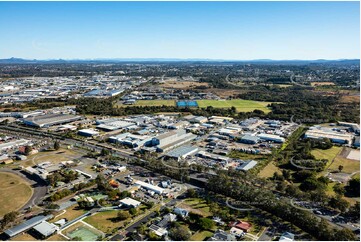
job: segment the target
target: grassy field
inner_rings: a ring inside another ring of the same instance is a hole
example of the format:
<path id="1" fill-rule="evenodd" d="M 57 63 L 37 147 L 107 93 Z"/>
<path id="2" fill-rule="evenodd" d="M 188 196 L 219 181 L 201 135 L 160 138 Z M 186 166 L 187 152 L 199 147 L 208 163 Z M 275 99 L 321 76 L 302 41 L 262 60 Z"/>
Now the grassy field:
<path id="1" fill-rule="evenodd" d="M 84 210 L 76 208 L 79 206 L 76 204 L 72 206 L 68 208 L 67 208 L 65 213 L 57 217 L 52 219 L 51 222 L 54 222 L 64 218 L 70 221 L 82 215 L 87 212 Z M 59 213 L 60 214 L 63 212 Z M 55 216 L 57 216 L 56 214 Z"/>
<path id="2" fill-rule="evenodd" d="M 272 177 L 275 172 L 280 173 L 278 174 L 282 174 L 281 170 L 272 162 L 270 162 L 267 166 L 262 169 L 258 174 L 259 177 L 263 178 L 267 178 Z"/>
<path id="3" fill-rule="evenodd" d="M 55 234 L 46 239 L 48 241 L 67 241 L 67 239 L 59 234 Z"/>
<path id="4" fill-rule="evenodd" d="M 238 99 L 234 99 L 232 100 L 201 100 L 197 101 L 199 107 L 206 107 L 211 106 L 215 108 L 229 108 L 233 106 L 237 109 L 237 112 L 250 112 L 256 109 L 264 111 L 265 113 L 269 113 L 271 110 L 266 106 L 272 102 L 264 102 L 249 100 Z"/>
<path id="5" fill-rule="evenodd" d="M 169 106 L 175 106 L 175 100 L 139 100 L 133 105 L 126 105 L 119 103 L 117 103 L 117 107 L 137 106 L 164 106 L 162 105 Z"/>
<path id="6" fill-rule="evenodd" d="M 88 217 L 83 220 L 87 223 L 88 223 L 101 231 L 105 233 L 109 232 L 116 228 L 121 227 L 123 227 L 125 221 L 127 221 L 128 220 L 120 221 L 114 221 L 113 219 L 117 217 L 117 215 L 118 211 L 114 210 L 112 211 L 104 211 Z"/>
<path id="7" fill-rule="evenodd" d="M 208 231 L 200 231 L 202 232 L 198 232 L 191 236 L 190 240 L 193 241 L 202 241 L 206 239 L 207 238 L 211 237 L 213 234 L 212 232 Z"/>
<path id="8" fill-rule="evenodd" d="M 7 213 L 11 211 L 15 211 L 19 209 L 27 203 L 31 197 L 33 193 L 31 186 L 24 180 L 21 177 L 11 173 L 1 172 L 0 173 L 0 217 Z"/>
<path id="9" fill-rule="evenodd" d="M 198 198 L 188 198 L 184 200 L 183 201 L 179 206 L 181 208 L 188 209 L 192 211 L 193 213 L 198 214 L 205 217 L 211 216 L 212 214 L 209 207 L 205 201 L 205 200 Z"/>
<path id="10" fill-rule="evenodd" d="M 329 169 L 332 171 L 338 171 L 338 167 L 342 164 L 343 168 L 342 172 L 346 173 L 350 173 L 350 174 L 356 171 L 359 171 L 360 169 L 360 162 L 358 161 L 352 160 L 338 156 L 337 156 L 333 163 L 329 166 Z"/>
<path id="11" fill-rule="evenodd" d="M 325 159 L 329 160 L 329 162 L 331 161 L 341 152 L 342 148 L 343 147 L 333 146 L 332 148 L 325 150 L 319 149 L 315 149 L 311 151 L 311 154 L 315 156 L 316 159 Z"/>
<path id="12" fill-rule="evenodd" d="M 10 239 L 12 241 L 36 241 L 37 239 L 30 235 L 31 234 L 25 233 L 20 233 L 20 234 Z"/>

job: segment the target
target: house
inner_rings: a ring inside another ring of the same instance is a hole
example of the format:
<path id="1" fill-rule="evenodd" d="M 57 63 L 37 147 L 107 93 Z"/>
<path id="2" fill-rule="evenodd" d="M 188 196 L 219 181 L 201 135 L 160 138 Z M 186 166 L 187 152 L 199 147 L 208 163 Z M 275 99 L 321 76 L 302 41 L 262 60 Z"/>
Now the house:
<path id="1" fill-rule="evenodd" d="M 244 236 L 245 234 L 246 233 L 242 230 L 238 228 L 234 227 L 233 226 L 230 230 L 230 234 L 234 235 L 235 237 L 240 238 Z"/>
<path id="2" fill-rule="evenodd" d="M 279 240 L 280 241 L 294 241 L 294 236 L 296 236 L 292 233 L 288 232 L 284 232 L 281 236 Z"/>
<path id="3" fill-rule="evenodd" d="M 235 227 L 244 231 L 245 232 L 249 232 L 252 226 L 253 225 L 249 223 L 244 221 L 239 220 L 239 221 L 232 222 L 228 225 L 231 227 Z"/>
<path id="4" fill-rule="evenodd" d="M 120 201 L 119 207 L 120 205 L 120 207 L 123 206 L 130 208 L 135 208 L 139 206 L 140 206 L 141 202 L 138 201 L 128 197 L 129 198 L 125 198 L 121 200 Z"/>
<path id="5" fill-rule="evenodd" d="M 175 214 L 169 213 L 168 214 L 164 216 L 162 220 L 158 223 L 157 224 L 153 224 L 148 228 L 152 231 L 157 235 L 161 237 L 162 237 L 168 234 L 168 230 L 167 229 L 170 223 L 177 220 L 177 216 Z"/>
<path id="6" fill-rule="evenodd" d="M 149 228 L 149 230 L 154 232 L 156 235 L 161 237 L 166 235 L 168 234 L 168 230 L 164 228 L 158 226 L 154 224 L 152 224 Z"/>
<path id="7" fill-rule="evenodd" d="M 178 207 L 174 209 L 173 212 L 178 215 L 184 218 L 185 216 L 186 218 L 189 214 L 189 212 L 187 210 L 180 208 L 179 209 Z"/>
<path id="8" fill-rule="evenodd" d="M 222 230 L 219 229 L 214 233 L 215 234 L 206 241 L 236 241 L 236 240 L 235 236 L 226 232 Z"/>
<path id="9" fill-rule="evenodd" d="M 212 220 L 218 224 L 220 225 L 224 225 L 225 224 L 221 219 L 220 217 L 213 217 Z"/>

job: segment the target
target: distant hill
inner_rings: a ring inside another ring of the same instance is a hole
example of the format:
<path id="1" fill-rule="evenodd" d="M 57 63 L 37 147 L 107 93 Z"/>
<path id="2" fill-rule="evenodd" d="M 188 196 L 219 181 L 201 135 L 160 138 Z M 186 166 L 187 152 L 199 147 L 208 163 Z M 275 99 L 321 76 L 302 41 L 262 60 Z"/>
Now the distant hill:
<path id="1" fill-rule="evenodd" d="M 55 64 L 78 63 L 122 63 L 163 63 L 170 62 L 174 63 L 179 62 L 187 62 L 210 63 L 231 63 L 254 64 L 264 64 L 287 65 L 307 65 L 311 64 L 346 65 L 360 65 L 360 59 L 351 59 L 329 60 L 320 59 L 318 60 L 273 60 L 269 59 L 247 60 L 234 60 L 212 59 L 188 59 L 166 58 L 128 58 L 100 59 L 73 59 L 69 60 L 59 59 L 39 60 L 35 59 L 28 59 L 16 58 L 12 57 L 7 59 L 0 59 L 0 64 Z"/>

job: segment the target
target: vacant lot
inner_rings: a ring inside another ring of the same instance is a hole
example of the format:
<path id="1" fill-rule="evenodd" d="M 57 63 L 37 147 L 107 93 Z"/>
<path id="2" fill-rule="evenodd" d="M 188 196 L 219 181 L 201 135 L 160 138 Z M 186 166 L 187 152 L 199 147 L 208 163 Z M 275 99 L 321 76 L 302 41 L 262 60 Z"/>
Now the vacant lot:
<path id="1" fill-rule="evenodd" d="M 26 233 L 22 233 L 12 238 L 11 241 L 36 241 L 37 239 L 30 235 L 31 234 Z"/>
<path id="2" fill-rule="evenodd" d="M 329 160 L 329 162 L 331 161 L 341 152 L 342 148 L 343 147 L 334 146 L 329 149 L 325 150 L 319 149 L 315 149 L 311 151 L 311 154 L 315 156 L 316 159 L 325 159 Z"/>
<path id="3" fill-rule="evenodd" d="M 264 102 L 249 100 L 238 99 L 234 99 L 232 100 L 201 100 L 197 101 L 199 107 L 206 107 L 211 106 L 215 108 L 231 108 L 232 106 L 236 108 L 237 112 L 250 112 L 256 109 L 261 110 L 266 113 L 270 112 L 272 110 L 266 106 L 272 103 L 270 102 Z"/>
<path id="4" fill-rule="evenodd" d="M 165 83 L 160 85 L 162 87 L 167 88 L 184 89 L 200 87 L 200 86 L 205 87 L 209 87 L 209 84 L 207 83 L 202 82 L 188 81 L 166 81 Z"/>
<path id="5" fill-rule="evenodd" d="M 338 171 L 339 166 L 342 165 L 343 167 L 342 172 L 351 174 L 352 173 L 360 170 L 360 162 L 355 160 L 351 160 L 346 158 L 340 157 L 342 156 L 337 156 L 334 161 L 329 167 L 329 170 L 334 171 Z"/>
<path id="6" fill-rule="evenodd" d="M 311 86 L 331 86 L 336 85 L 332 82 L 311 82 Z"/>
<path id="7" fill-rule="evenodd" d="M 68 208 L 67 208 L 65 213 L 62 212 L 58 213 L 62 215 L 55 215 L 55 218 L 54 218 L 50 221 L 53 222 L 57 221 L 61 219 L 67 219 L 65 220 L 70 221 L 86 213 L 86 211 L 81 209 L 78 209 L 78 205 L 76 204 L 72 206 Z"/>
<path id="8" fill-rule="evenodd" d="M 202 232 L 198 232 L 191 236 L 190 240 L 193 241 L 202 241 L 206 239 L 207 238 L 211 237 L 213 234 L 212 232 L 208 231 L 200 231 Z"/>
<path id="9" fill-rule="evenodd" d="M 18 210 L 28 202 L 32 195 L 33 191 L 30 185 L 24 180 L 21 177 L 11 173 L 1 172 L 0 173 L 0 217 L 9 212 Z"/>
<path id="10" fill-rule="evenodd" d="M 184 200 L 183 200 L 179 207 L 200 215 L 206 217 L 211 216 L 212 214 L 209 207 L 205 201 L 205 200 L 198 198 L 188 198 Z"/>
<path id="11" fill-rule="evenodd" d="M 272 162 L 271 162 L 259 172 L 258 176 L 263 178 L 267 178 L 272 177 L 275 172 L 279 173 L 280 174 L 282 173 L 280 169 Z"/>
<path id="12" fill-rule="evenodd" d="M 87 223 L 88 223 L 101 231 L 105 233 L 107 233 L 111 231 L 116 228 L 123 227 L 126 220 L 122 221 L 118 221 L 114 220 L 117 216 L 118 211 L 116 210 L 111 210 L 113 211 L 108 211 L 100 212 L 94 215 L 88 217 L 83 220 Z"/>

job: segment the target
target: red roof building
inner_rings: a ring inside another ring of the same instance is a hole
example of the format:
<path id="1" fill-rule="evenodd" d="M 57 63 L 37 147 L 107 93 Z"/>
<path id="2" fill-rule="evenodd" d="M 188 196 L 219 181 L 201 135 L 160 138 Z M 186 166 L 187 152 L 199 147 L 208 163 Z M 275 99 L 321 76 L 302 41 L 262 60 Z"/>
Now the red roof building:
<path id="1" fill-rule="evenodd" d="M 249 232 L 252 226 L 252 224 L 250 224 L 250 223 L 239 220 L 239 221 L 232 222 L 228 225 L 231 227 L 235 227 L 244 231 L 245 232 Z"/>

